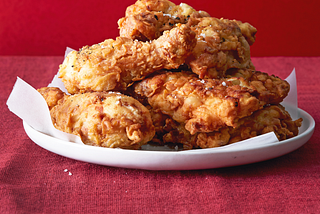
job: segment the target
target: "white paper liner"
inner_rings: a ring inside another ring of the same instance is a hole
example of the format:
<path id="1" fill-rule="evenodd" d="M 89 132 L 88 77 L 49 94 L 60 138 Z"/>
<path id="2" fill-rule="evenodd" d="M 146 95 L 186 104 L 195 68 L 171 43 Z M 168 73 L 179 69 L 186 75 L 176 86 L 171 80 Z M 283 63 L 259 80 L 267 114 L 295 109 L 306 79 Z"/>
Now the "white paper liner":
<path id="1" fill-rule="evenodd" d="M 19 117 L 36 130 L 41 132 L 63 140 L 74 142 L 78 143 L 83 144 L 81 140 L 78 136 L 60 131 L 54 127 L 51 118 L 48 106 L 41 94 L 27 83 L 18 77 L 13 89 L 7 101 L 7 105 L 10 111 L 17 115 Z"/>
<path id="2" fill-rule="evenodd" d="M 27 83 L 18 77 L 17 80 L 7 101 L 7 105 L 10 111 L 15 114 L 36 130 L 59 139 L 80 144 L 83 144 L 80 137 L 57 130 L 52 123 L 49 110 L 45 100 L 39 92 Z M 254 147 L 278 142 L 276 135 L 273 132 L 255 137 L 226 146 L 215 148 L 214 149 L 226 151 L 227 150 L 233 150 L 249 148 L 254 148 Z M 290 92 L 283 102 L 281 103 L 290 114 L 293 120 L 298 119 L 297 95 L 295 68 L 286 80 L 290 83 Z M 65 92 L 67 92 L 61 80 L 55 75 L 52 81 L 48 86 L 51 87 L 58 87 Z M 151 150 L 160 150 L 147 145 L 144 149 Z M 71 50 L 73 49 L 67 49 L 66 54 Z"/>

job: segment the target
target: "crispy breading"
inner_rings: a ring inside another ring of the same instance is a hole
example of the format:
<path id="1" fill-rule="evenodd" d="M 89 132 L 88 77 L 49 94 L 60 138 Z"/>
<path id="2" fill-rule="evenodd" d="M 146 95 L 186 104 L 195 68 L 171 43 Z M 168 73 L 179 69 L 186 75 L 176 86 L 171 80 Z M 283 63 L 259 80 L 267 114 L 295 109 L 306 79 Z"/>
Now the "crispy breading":
<path id="1" fill-rule="evenodd" d="M 38 89 L 38 91 L 44 98 L 45 99 L 49 109 L 50 110 L 55 106 L 58 104 L 59 100 L 61 100 L 65 95 L 65 93 L 60 89 L 56 87 L 44 87 L 40 89 Z"/>
<path id="2" fill-rule="evenodd" d="M 150 113 L 155 129 L 155 134 L 152 140 L 151 141 L 156 143 L 160 145 L 164 145 L 163 136 L 170 131 L 173 130 L 172 128 L 167 126 L 167 120 L 172 120 L 170 117 L 170 116 L 164 114 L 159 110 L 154 110 L 150 105 L 146 105 Z"/>
<path id="3" fill-rule="evenodd" d="M 130 149 L 136 149 L 145 144 L 153 138 L 155 131 L 149 111 L 139 102 L 131 97 L 126 96 L 119 93 L 109 92 L 96 92 L 72 95 L 65 94 L 57 88 L 49 88 L 45 87 L 38 90 L 46 100 L 50 108 L 50 113 L 54 126 L 61 131 L 77 135 L 80 137 L 84 144 L 95 146 Z M 52 102 L 53 99 L 57 102 Z"/>
<path id="4" fill-rule="evenodd" d="M 134 82 L 142 79 L 157 70 L 164 69 L 175 69 L 185 62 L 188 55 L 190 55 L 195 43 L 195 34 L 185 25 L 180 25 L 169 31 L 164 32 L 162 36 L 151 42 L 143 42 L 123 37 L 119 37 L 115 40 L 109 39 L 101 43 L 90 46 L 86 46 L 79 50 L 70 52 L 60 67 L 59 73 L 60 77 L 69 93 L 73 94 L 94 91 L 124 90 Z"/>
<path id="5" fill-rule="evenodd" d="M 152 40 L 157 38 L 162 35 L 165 30 L 169 30 L 175 26 L 175 24 L 180 23 L 184 24 L 188 23 L 189 19 L 208 17 L 211 17 L 207 12 L 200 10 L 198 11 L 189 5 L 184 3 L 177 5 L 170 1 L 166 0 L 138 0 L 132 5 L 128 6 L 125 13 L 125 17 L 119 19 L 118 22 L 119 27 L 121 36 L 137 39 L 143 41 Z M 232 20 L 237 23 L 240 28 L 243 35 L 251 46 L 255 41 L 255 34 L 257 33 L 257 29 L 248 23 L 244 23 L 237 20 Z"/>
<path id="6" fill-rule="evenodd" d="M 273 75 L 270 75 L 264 72 L 247 69 L 235 69 L 227 71 L 226 76 L 229 80 L 235 79 L 236 81 L 239 77 L 243 77 L 248 83 L 249 87 L 253 87 L 257 90 L 258 94 L 258 99 L 266 104 L 278 104 L 283 101 L 288 94 L 290 90 L 290 85 L 287 81 Z"/>
<path id="7" fill-rule="evenodd" d="M 255 136 L 263 134 L 274 131 L 277 137 L 280 141 L 283 140 L 288 139 L 292 137 L 297 136 L 299 132 L 298 128 L 302 125 L 302 118 L 296 119 L 298 120 L 293 121 L 289 113 L 285 109 L 282 105 L 278 104 L 279 105 L 273 105 L 267 106 L 263 109 L 256 112 L 254 114 L 239 121 L 239 125 L 236 129 L 232 129 L 229 131 L 231 136 L 229 143 L 237 142 Z"/>
<path id="8" fill-rule="evenodd" d="M 172 2 L 168 0 L 139 0 L 134 3 L 134 4 L 127 7 L 125 14 L 125 16 L 135 15 L 138 14 L 148 11 L 159 11 L 165 14 L 167 14 L 173 16 L 177 16 L 181 15 L 186 16 L 190 15 L 195 12 L 197 11 L 190 6 L 184 3 L 182 3 L 179 5 L 177 5 Z M 207 13 L 203 11 L 199 11 L 199 13 L 202 13 L 208 16 L 208 14 Z"/>
<path id="9" fill-rule="evenodd" d="M 165 72 L 151 77 L 140 82 L 135 85 L 135 92 L 141 96 L 147 97 L 148 101 L 152 108 L 170 116 L 176 121 L 185 124 L 185 128 L 192 134 L 199 132 L 211 132 L 219 129 L 225 126 L 237 126 L 237 121 L 241 118 L 251 115 L 255 111 L 263 107 L 258 99 L 252 94 L 256 91 L 249 87 L 240 86 L 241 82 L 245 80 L 239 78 L 239 81 L 230 81 L 214 79 L 200 79 L 192 74 L 184 72 Z"/>
<path id="10" fill-rule="evenodd" d="M 240 21 L 236 20 L 237 23 L 241 30 L 242 34 L 246 39 L 249 45 L 253 45 L 253 44 L 255 41 L 256 37 L 257 29 L 250 24 L 248 23 L 244 23 Z"/>
<path id="11" fill-rule="evenodd" d="M 67 95 L 56 88 L 43 88 L 39 90 L 46 100 L 55 126 L 62 131 L 79 135 L 85 144 L 104 147 L 136 149 L 150 141 L 160 144 L 176 143 L 182 144 L 184 149 L 217 147 L 233 143 L 273 131 L 281 141 L 298 135 L 298 129 L 301 125 L 302 119 L 293 121 L 287 111 L 279 104 L 288 94 L 291 86 L 285 81 L 275 76 L 255 70 L 250 57 L 250 46 L 255 42 L 257 29 L 251 25 L 240 21 L 214 18 L 204 11 L 198 11 L 184 3 L 177 5 L 167 0 L 139 0 L 127 8 L 125 16 L 118 21 L 120 36 L 116 40 L 108 39 L 96 45 L 84 47 L 78 51 L 70 52 L 60 67 L 59 74 L 69 93 L 75 95 Z M 115 92 L 106 92 L 111 90 L 123 92 L 128 96 Z"/>
<path id="12" fill-rule="evenodd" d="M 248 23 L 244 23 L 236 20 L 220 19 L 212 17 L 207 13 L 202 11 L 197 11 L 189 5 L 182 3 L 179 6 L 167 0 L 142 0 L 135 3 L 127 8 L 125 16 L 118 21 L 121 36 L 127 37 L 144 41 L 152 40 L 157 38 L 162 35 L 163 31 L 170 29 L 175 27 L 177 23 L 181 23 L 189 25 L 196 34 L 197 42 L 192 54 L 186 63 L 191 67 L 194 73 L 198 74 L 200 78 L 222 78 L 227 70 L 231 68 L 248 68 L 255 69 L 250 57 L 250 47 L 255 41 L 255 35 L 258 30 Z"/>
<path id="13" fill-rule="evenodd" d="M 164 31 L 172 29 L 178 23 L 185 24 L 191 16 L 194 17 L 202 17 L 209 16 L 209 14 L 203 11 L 197 11 L 190 6 L 186 4 L 182 3 L 179 5 L 175 5 L 174 3 L 167 0 L 141 0 L 130 6 L 126 9 L 125 17 L 118 20 L 118 23 L 120 31 L 120 36 L 127 37 L 134 39 L 137 39 L 141 41 L 146 41 L 156 39 L 162 35 Z"/>
<path id="14" fill-rule="evenodd" d="M 192 54 L 189 58 L 187 63 L 189 64 L 193 72 L 199 75 L 199 78 L 221 78 L 225 77 L 225 72 L 229 69 L 233 68 L 248 69 L 254 69 L 254 66 L 251 60 L 250 53 L 250 46 L 246 38 L 242 33 L 237 21 L 233 20 L 213 18 L 214 17 L 205 17 L 201 18 L 196 18 L 192 19 L 187 23 L 196 34 L 197 42 Z M 249 29 L 247 28 L 243 27 L 245 29 Z M 245 26 L 250 24 L 246 24 Z"/>
<path id="15" fill-rule="evenodd" d="M 298 135 L 299 130 L 298 129 L 302 123 L 302 119 L 300 119 L 293 121 L 291 117 L 282 105 L 269 105 L 255 112 L 250 116 L 243 118 L 238 121 L 238 126 L 234 128 L 232 127 L 224 127 L 217 131 L 207 133 L 203 132 L 199 132 L 193 135 L 185 129 L 183 124 L 177 122 L 171 119 L 168 119 L 165 114 L 162 118 L 159 112 L 157 116 L 152 118 L 160 125 L 164 127 L 155 128 L 157 129 L 156 137 L 153 141 L 161 144 L 174 143 L 183 144 L 183 149 L 204 148 L 211 148 L 218 147 L 244 140 L 267 133 L 271 132 L 275 133 L 279 141 L 291 138 Z"/>
<path id="16" fill-rule="evenodd" d="M 254 71 L 253 74 L 249 80 L 251 86 L 255 87 L 259 94 L 259 100 L 264 101 L 269 104 L 277 104 L 283 101 L 283 100 L 288 94 L 290 90 L 290 85 L 287 81 L 283 80 L 280 78 L 273 75 L 268 75 L 267 73 L 256 71 Z"/>

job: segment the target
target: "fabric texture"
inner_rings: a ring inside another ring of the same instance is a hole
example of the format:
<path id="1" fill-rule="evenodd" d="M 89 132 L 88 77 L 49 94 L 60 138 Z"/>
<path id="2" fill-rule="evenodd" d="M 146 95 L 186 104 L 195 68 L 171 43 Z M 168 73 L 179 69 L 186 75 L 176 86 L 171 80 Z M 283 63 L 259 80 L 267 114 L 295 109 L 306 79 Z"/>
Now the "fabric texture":
<path id="1" fill-rule="evenodd" d="M 109 1 L 103 0 L 88 1 L 82 0 L 49 0 L 45 1 L 29 0 L 12 0 L 10 1 L 0 1 L 0 55 L 61 55 L 66 46 L 76 49 L 101 42 L 106 39 L 114 38 L 119 35 L 117 21 L 125 15 L 125 11 L 128 6 L 134 4 L 136 0 Z M 320 49 L 315 47 L 320 47 L 320 40 L 315 37 L 320 34 L 319 21 L 319 15 L 320 1 L 282 0 L 273 1 L 229 0 L 220 1 L 204 0 L 197 1 L 191 0 L 170 0 L 176 4 L 184 3 L 188 4 L 197 10 L 202 10 L 217 18 L 235 19 L 252 24 L 258 30 L 256 42 L 251 49 L 252 56 L 320 56 Z"/>
<path id="2" fill-rule="evenodd" d="M 6 101 L 18 76 L 36 88 L 46 86 L 56 73 L 63 57 L 48 57 L 2 56 L 0 60 L 0 70 L 1 74 L 0 83 L 0 132 L 1 136 L 0 145 L 0 213 L 317 213 L 320 209 L 320 134 L 319 127 L 320 115 L 319 111 L 320 103 L 319 87 L 320 73 L 320 57 L 275 57 L 253 58 L 253 62 L 257 69 L 285 78 L 296 68 L 298 92 L 298 106 L 310 114 L 316 120 L 316 129 L 310 140 L 300 148 L 286 155 L 267 161 L 246 165 L 226 168 L 188 171 L 152 171 L 101 166 L 69 159 L 50 152 L 38 146 L 28 138 L 23 128 L 21 120 L 8 110 Z"/>

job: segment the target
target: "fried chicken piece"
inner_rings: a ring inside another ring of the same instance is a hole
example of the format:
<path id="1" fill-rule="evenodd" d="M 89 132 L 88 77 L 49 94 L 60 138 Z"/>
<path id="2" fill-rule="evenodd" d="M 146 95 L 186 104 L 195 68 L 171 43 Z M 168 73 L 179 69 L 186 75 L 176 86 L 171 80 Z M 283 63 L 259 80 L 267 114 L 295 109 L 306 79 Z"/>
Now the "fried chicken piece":
<path id="1" fill-rule="evenodd" d="M 249 87 L 253 87 L 257 90 L 258 94 L 258 98 L 261 102 L 265 102 L 265 104 L 278 104 L 283 101 L 283 100 L 288 94 L 290 90 L 290 86 L 287 81 L 273 75 L 270 75 L 266 73 L 258 71 L 247 69 L 232 69 L 227 71 L 226 76 L 229 81 L 233 79 L 237 80 L 237 78 L 242 77 L 248 82 Z"/>
<path id="2" fill-rule="evenodd" d="M 80 137 L 84 144 L 95 146 L 130 149 L 136 149 L 145 144 L 153 138 L 155 131 L 149 111 L 139 102 L 131 97 L 126 96 L 119 93 L 109 92 L 96 92 L 72 95 L 67 95 L 57 88 L 50 88 L 46 87 L 38 90 L 46 100 L 49 107 L 52 120 L 55 127 L 61 131 L 77 135 Z"/>
<path id="3" fill-rule="evenodd" d="M 230 81 L 214 79 L 198 79 L 193 73 L 179 72 L 165 72 L 137 83 L 134 87 L 137 94 L 148 98 L 148 102 L 154 110 L 159 110 L 164 114 L 171 116 L 175 121 L 185 124 L 185 128 L 192 134 L 199 132 L 211 132 L 220 129 L 221 127 L 228 126 L 236 127 L 239 119 L 250 115 L 255 111 L 263 107 L 258 99 L 252 94 L 256 91 L 252 88 L 239 86 L 246 83 L 242 83 L 244 79 L 239 78 L 239 82 L 234 80 Z"/>
<path id="4" fill-rule="evenodd" d="M 196 34 L 197 41 L 196 46 L 193 50 L 192 55 L 187 61 L 194 73 L 198 74 L 200 78 L 222 78 L 227 70 L 231 68 L 250 68 L 255 69 L 250 57 L 250 47 L 255 41 L 255 35 L 258 30 L 248 23 L 242 23 L 241 21 L 224 19 L 220 19 L 212 17 L 207 13 L 202 11 L 197 11 L 187 4 L 176 5 L 170 1 L 164 0 L 142 0 L 135 3 L 127 8 L 125 16 L 118 21 L 121 36 L 127 37 L 144 41 L 155 39 L 162 35 L 163 31 L 174 28 L 177 23 L 181 23 L 189 25 Z"/>
<path id="5" fill-rule="evenodd" d="M 250 24 L 246 22 L 247 23 L 240 22 L 242 21 L 234 20 L 235 21 L 236 21 L 241 30 L 242 35 L 246 38 L 247 41 L 250 46 L 255 42 L 256 37 L 257 29 Z"/>
<path id="6" fill-rule="evenodd" d="M 249 78 L 250 85 L 256 88 L 259 94 L 259 100 L 264 101 L 269 104 L 277 104 L 283 101 L 283 100 L 288 94 L 290 90 L 290 85 L 287 81 L 283 80 L 280 78 L 273 75 L 269 75 L 266 73 L 255 71 L 250 79 Z"/>
<path id="7" fill-rule="evenodd" d="M 86 46 L 79 50 L 70 52 L 60 67 L 59 76 L 64 83 L 66 88 L 70 94 L 98 91 L 124 90 L 134 82 L 142 79 L 155 71 L 163 68 L 168 69 L 173 69 L 177 68 L 184 63 L 186 58 L 191 52 L 195 43 L 195 34 L 185 25 L 180 25 L 170 31 L 166 31 L 161 37 L 151 42 L 142 42 L 123 37 L 119 37 L 115 40 L 109 39 L 101 43 L 91 46 Z"/>
<path id="8" fill-rule="evenodd" d="M 168 0 L 139 0 L 134 3 L 136 4 L 128 6 L 125 13 L 125 17 L 138 14 L 146 12 L 161 12 L 166 15 L 169 16 L 173 16 L 173 18 L 179 17 L 182 16 L 186 18 L 196 12 L 200 14 L 204 17 L 205 16 L 210 16 L 207 12 L 203 11 L 197 11 L 189 5 L 184 3 L 177 5 L 172 2 Z"/>
<path id="9" fill-rule="evenodd" d="M 163 144 L 170 143 L 176 143 L 183 144 L 183 149 L 202 148 L 211 148 L 218 147 L 244 140 L 267 133 L 274 131 L 279 141 L 291 138 L 298 135 L 299 130 L 298 129 L 302 123 L 302 118 L 293 121 L 290 115 L 282 105 L 269 105 L 255 112 L 250 116 L 243 118 L 238 121 L 238 126 L 234 128 L 232 127 L 224 127 L 217 131 L 207 133 L 203 132 L 199 132 L 193 135 L 183 127 L 185 126 L 171 119 L 166 119 L 161 123 L 165 126 L 157 136 L 163 135 L 161 140 Z"/>
<path id="10" fill-rule="evenodd" d="M 39 89 L 38 90 L 38 91 L 44 98 L 45 99 L 49 109 L 50 110 L 55 106 L 58 104 L 59 100 L 61 100 L 65 95 L 65 93 L 58 88 L 56 87 L 44 87 Z"/>
<path id="11" fill-rule="evenodd" d="M 168 131 L 172 130 L 172 128 L 167 126 L 167 120 L 172 120 L 170 117 L 170 116 L 164 114 L 159 110 L 154 110 L 149 104 L 145 105 L 148 109 L 150 113 L 155 129 L 155 134 L 152 140 L 151 141 L 160 145 L 164 145 L 163 137 Z"/>
<path id="12" fill-rule="evenodd" d="M 246 38 L 247 37 L 250 43 L 254 43 L 256 29 L 247 23 L 241 25 L 239 21 L 225 19 L 221 19 L 210 17 L 204 17 L 202 18 L 196 18 L 192 19 L 187 23 L 196 34 L 197 42 L 195 47 L 187 63 L 189 64 L 193 72 L 199 75 L 199 78 L 221 78 L 225 77 L 225 72 L 229 69 L 233 68 L 244 69 L 254 69 L 254 66 L 251 60 L 250 53 L 250 46 Z"/>
<path id="13" fill-rule="evenodd" d="M 120 31 L 120 36 L 124 37 L 128 37 L 133 39 L 137 39 L 141 41 L 145 41 L 152 40 L 156 39 L 162 35 L 164 31 L 172 29 L 177 23 L 186 24 L 191 16 L 194 17 L 206 17 L 211 15 L 203 11 L 197 11 L 190 6 L 186 4 L 182 3 L 180 5 L 176 5 L 172 2 L 167 0 L 139 0 L 134 4 L 129 6 L 126 10 L 125 17 L 118 20 L 118 23 Z"/>
<path id="14" fill-rule="evenodd" d="M 298 127 L 301 127 L 302 123 L 302 118 L 296 119 L 298 120 L 293 121 L 289 113 L 285 109 L 282 105 L 278 104 L 279 105 L 273 105 L 267 106 L 263 109 L 256 112 L 252 115 L 248 117 L 244 118 L 240 121 L 238 127 L 235 129 L 230 129 L 230 139 L 229 143 L 233 143 L 236 142 L 273 131 L 276 135 L 279 141 L 291 138 L 298 135 L 299 131 Z"/>
<path id="15" fill-rule="evenodd" d="M 142 41 L 152 40 L 157 38 L 162 35 L 162 32 L 172 29 L 178 23 L 184 24 L 188 23 L 189 19 L 197 18 L 210 17 L 208 13 L 200 10 L 198 11 L 189 5 L 184 3 L 177 5 L 170 1 L 166 0 L 137 0 L 135 4 L 128 6 L 125 13 L 125 17 L 119 19 L 118 24 L 120 31 L 120 35 L 124 37 L 128 37 Z M 237 20 L 232 20 L 237 23 L 240 28 L 242 33 L 251 46 L 255 41 L 255 35 L 258 30 L 248 23 L 244 23 Z"/>

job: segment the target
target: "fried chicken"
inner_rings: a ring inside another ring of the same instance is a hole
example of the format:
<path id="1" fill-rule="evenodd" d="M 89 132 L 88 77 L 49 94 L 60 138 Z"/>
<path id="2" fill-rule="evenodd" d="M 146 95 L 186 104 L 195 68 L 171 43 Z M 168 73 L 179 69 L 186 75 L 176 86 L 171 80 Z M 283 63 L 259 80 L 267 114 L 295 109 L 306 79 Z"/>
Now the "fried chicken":
<path id="1" fill-rule="evenodd" d="M 248 87 L 252 87 L 256 89 L 258 94 L 258 99 L 266 104 L 278 104 L 283 101 L 284 98 L 289 94 L 290 86 L 288 82 L 278 77 L 263 72 L 247 69 L 232 69 L 227 71 L 226 76 L 229 81 L 236 80 L 240 77 L 244 78 L 248 84 Z"/>
<path id="2" fill-rule="evenodd" d="M 184 149 L 217 147 L 233 143 L 273 131 L 280 141 L 298 135 L 298 129 L 301 125 L 302 119 L 293 121 L 287 111 L 279 104 L 288 94 L 290 86 L 287 82 L 273 75 L 256 71 L 250 57 L 250 46 L 255 42 L 257 30 L 252 25 L 240 21 L 214 18 L 204 11 L 198 11 L 184 3 L 177 5 L 167 0 L 139 0 L 134 4 L 128 7 L 124 17 L 118 21 L 120 36 L 115 40 L 109 39 L 92 46 L 86 46 L 79 50 L 69 53 L 59 70 L 60 77 L 69 93 L 74 95 L 68 95 L 56 88 L 43 88 L 39 90 L 47 102 L 54 125 L 57 129 L 80 136 L 83 142 L 88 145 L 116 148 L 137 149 L 151 141 L 160 144 L 177 143 L 182 144 Z"/>
<path id="3" fill-rule="evenodd" d="M 205 17 L 201 18 L 190 19 L 188 25 L 190 25 L 192 30 L 196 33 L 197 42 L 192 54 L 189 58 L 187 63 L 188 63 L 194 73 L 198 74 L 199 78 L 221 78 L 225 77 L 225 72 L 229 69 L 233 68 L 244 69 L 254 69 L 254 66 L 251 60 L 250 53 L 250 46 L 246 38 L 247 37 L 251 44 L 254 41 L 256 29 L 247 23 L 239 26 L 240 22 L 233 20 L 213 18 L 214 17 Z M 242 35 L 244 31 L 246 36 Z M 242 26 L 243 30 L 240 30 Z"/>
<path id="4" fill-rule="evenodd" d="M 240 78 L 236 82 L 234 79 L 230 81 L 214 79 L 207 79 L 201 80 L 191 73 L 181 72 L 165 72 L 151 77 L 140 82 L 135 85 L 135 92 L 141 96 L 147 97 L 149 103 L 154 110 L 159 110 L 164 114 L 171 116 L 175 121 L 185 124 L 185 128 L 192 134 L 199 132 L 211 132 L 226 126 L 236 127 L 239 119 L 250 115 L 255 111 L 263 107 L 257 98 L 252 94 L 255 92 L 254 88 L 250 88 L 245 82 L 246 87 L 240 86 L 244 80 Z"/>
<path id="5" fill-rule="evenodd" d="M 250 82 L 250 85 L 256 88 L 259 94 L 259 100 L 266 102 L 268 104 L 277 104 L 283 101 L 283 100 L 288 94 L 290 90 L 290 85 L 287 81 L 283 80 L 280 78 L 273 75 L 269 75 L 266 73 L 255 71 L 251 77 L 248 81 Z"/>
<path id="6" fill-rule="evenodd" d="M 132 5 L 128 6 L 125 13 L 125 17 L 119 19 L 118 24 L 120 31 L 120 36 L 127 37 L 140 40 L 141 41 L 146 41 L 156 39 L 161 36 L 164 31 L 174 28 L 177 23 L 185 24 L 188 23 L 189 19 L 208 17 L 211 17 L 207 12 L 199 10 L 199 12 L 189 5 L 184 3 L 177 5 L 170 1 L 166 0 L 138 0 Z M 232 20 L 237 23 L 243 35 L 246 39 L 251 46 L 255 41 L 255 35 L 258 30 L 248 23 L 244 23 L 237 20 Z"/>
<path id="7" fill-rule="evenodd" d="M 234 128 L 232 127 L 224 127 L 217 131 L 205 133 L 206 132 L 199 132 L 193 135 L 189 131 L 185 129 L 184 125 L 169 118 L 165 115 L 161 116 L 161 113 L 157 112 L 152 118 L 159 125 L 163 126 L 163 128 L 156 128 L 157 132 L 153 141 L 162 145 L 170 143 L 182 144 L 184 149 L 203 148 L 211 148 L 218 147 L 244 140 L 273 131 L 276 135 L 279 141 L 291 138 L 298 135 L 298 128 L 301 126 L 302 120 L 301 118 L 297 120 L 293 121 L 288 112 L 280 105 L 269 105 L 255 112 L 250 116 L 243 118 L 238 121 L 238 126 Z"/>
<path id="8" fill-rule="evenodd" d="M 196 34 L 197 41 L 190 57 L 186 62 L 191 68 L 194 73 L 198 74 L 200 78 L 220 78 L 224 77 L 226 71 L 231 68 L 248 68 L 255 69 L 250 57 L 250 47 L 255 41 L 255 35 L 258 30 L 248 23 L 242 23 L 241 21 L 224 19 L 220 19 L 212 17 L 207 13 L 202 11 L 197 11 L 189 5 L 185 4 L 176 5 L 168 0 L 142 0 L 135 3 L 127 8 L 125 16 L 118 21 L 121 36 L 127 37 L 144 41 L 152 40 L 161 36 L 163 31 L 174 28 L 178 22 L 189 25 Z"/>
<path id="9" fill-rule="evenodd" d="M 69 93 L 72 94 L 96 91 L 124 90 L 134 82 L 142 79 L 155 71 L 163 68 L 168 69 L 175 69 L 185 62 L 185 59 L 190 55 L 195 43 L 195 34 L 190 28 L 185 25 L 180 25 L 169 31 L 164 32 L 162 36 L 151 42 L 143 42 L 123 37 L 119 37 L 115 40 L 109 39 L 101 43 L 90 46 L 86 46 L 79 50 L 70 52 L 60 67 L 59 73 L 60 77 Z"/>
<path id="10" fill-rule="evenodd" d="M 255 36 L 257 32 L 257 29 L 250 24 L 248 23 L 244 23 L 240 21 L 236 20 L 233 20 L 237 22 L 237 23 L 240 28 L 242 34 L 246 39 L 249 45 L 251 46 L 255 42 L 256 36 Z"/>
<path id="11" fill-rule="evenodd" d="M 55 127 L 61 131 L 77 135 L 80 137 L 84 144 L 95 146 L 130 149 L 136 149 L 145 144 L 153 138 L 155 131 L 149 111 L 139 102 L 131 97 L 126 96 L 119 93 L 111 92 L 96 92 L 72 95 L 67 95 L 57 88 L 45 87 L 38 90 L 45 99 L 49 107 L 52 120 Z"/>
<path id="12" fill-rule="evenodd" d="M 147 94 L 159 93 L 161 90 L 157 84 L 161 85 L 161 83 L 156 80 L 154 82 L 150 82 L 148 86 L 154 87 L 152 88 L 138 86 L 134 86 L 139 94 L 131 94 L 146 106 L 149 110 L 156 129 L 156 134 L 152 141 L 160 144 L 165 143 L 182 143 L 185 149 L 190 149 L 195 145 L 207 143 L 211 147 L 220 146 L 233 141 L 229 140 L 232 138 L 236 139 L 237 134 L 245 137 L 243 127 L 237 128 L 225 127 L 213 132 L 198 132 L 192 135 L 185 127 L 185 123 L 182 121 L 177 122 L 170 117 L 174 114 L 165 114 L 161 112 L 162 108 L 153 108 L 148 104 L 149 96 L 143 97 Z M 232 85 L 238 85 L 250 89 L 252 94 L 260 101 L 260 105 L 266 105 L 275 104 L 275 106 L 259 110 L 253 113 L 255 115 L 266 115 L 270 113 L 269 117 L 272 117 L 272 113 L 275 109 L 282 114 L 281 118 L 287 118 L 284 123 L 290 124 L 290 119 L 282 106 L 277 106 L 288 94 L 290 86 L 286 81 L 272 75 L 258 71 L 246 69 L 235 69 L 227 71 L 227 78 L 220 79 L 226 83 L 232 82 Z M 296 136 L 300 122 L 296 121 L 294 125 L 291 126 L 287 129 Z M 274 128 L 279 140 L 286 139 L 280 135 L 285 129 Z M 247 119 L 240 119 L 236 124 L 243 124 L 245 120 L 249 120 L 252 118 L 257 121 L 257 116 L 248 116 Z M 184 76 L 188 75 L 192 78 L 196 78 L 196 76 L 189 73 L 174 73 L 179 76 Z M 197 83 L 202 82 L 204 87 L 206 80 L 197 79 Z M 167 94 L 164 96 L 170 100 L 172 95 Z M 177 76 L 173 77 L 169 75 L 168 79 L 178 78 Z M 287 134 L 287 138 L 292 137 L 292 135 Z M 259 122 L 267 127 L 268 124 Z M 142 89 L 147 93 L 140 93 Z M 242 136 L 241 140 L 248 139 L 243 137 Z M 263 131 L 257 131 L 261 134 Z M 255 127 L 258 127 L 256 123 Z M 232 136 L 228 136 L 232 133 Z"/>
<path id="13" fill-rule="evenodd" d="M 147 41 L 156 39 L 162 35 L 164 31 L 169 30 L 176 26 L 177 23 L 186 24 L 190 17 L 203 17 L 210 16 L 209 14 L 203 11 L 197 11 L 190 6 L 186 4 L 182 3 L 180 5 L 176 5 L 172 2 L 167 0 L 139 0 L 134 4 L 129 6 L 126 10 L 125 17 L 118 20 L 118 23 L 120 31 L 120 36 L 124 37 L 128 37 L 133 39 L 137 39 L 141 41 Z"/>

